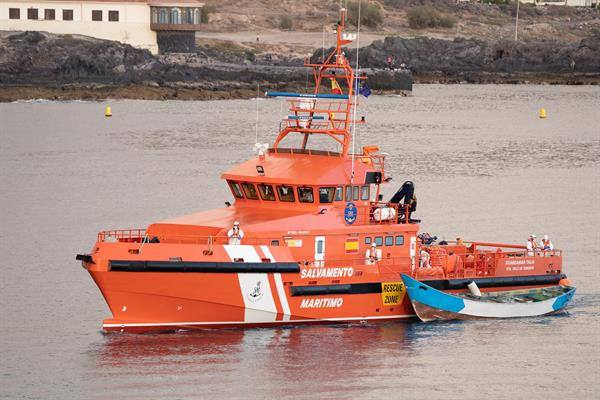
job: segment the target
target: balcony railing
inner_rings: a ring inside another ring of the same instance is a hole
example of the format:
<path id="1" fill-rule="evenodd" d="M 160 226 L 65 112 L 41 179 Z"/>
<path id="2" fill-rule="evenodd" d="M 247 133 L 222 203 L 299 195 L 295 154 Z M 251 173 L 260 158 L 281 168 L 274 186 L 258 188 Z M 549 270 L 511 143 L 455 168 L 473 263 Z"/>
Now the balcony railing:
<path id="1" fill-rule="evenodd" d="M 196 31 L 201 29 L 201 9 L 197 7 L 151 7 L 151 29 L 154 30 L 181 31 Z"/>

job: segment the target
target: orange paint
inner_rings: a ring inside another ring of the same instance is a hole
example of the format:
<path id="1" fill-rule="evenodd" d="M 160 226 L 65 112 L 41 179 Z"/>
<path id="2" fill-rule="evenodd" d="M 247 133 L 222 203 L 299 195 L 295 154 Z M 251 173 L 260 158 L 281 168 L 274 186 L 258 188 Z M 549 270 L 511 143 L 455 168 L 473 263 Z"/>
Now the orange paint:
<path id="1" fill-rule="evenodd" d="M 286 118 L 271 150 L 225 172 L 222 176 L 229 186 L 235 201 L 231 207 L 200 212 L 151 224 L 145 229 L 102 231 L 88 258 L 84 257 L 83 263 L 100 289 L 112 313 L 103 326 L 106 331 L 145 331 L 240 326 L 266 326 L 303 323 L 357 322 L 365 320 L 390 320 L 412 317 L 414 313 L 408 297 L 395 294 L 402 301 L 392 306 L 383 303 L 382 284 L 399 282 L 401 272 L 423 279 L 465 279 L 559 275 L 562 270 L 562 253 L 558 250 L 528 256 L 523 246 L 492 243 L 454 243 L 430 248 L 432 268 L 419 270 L 419 254 L 422 247 L 418 242 L 419 225 L 409 218 L 408 205 L 379 203 L 380 185 L 386 184 L 385 156 L 377 146 L 365 146 L 359 154 L 352 155 L 351 134 L 355 74 L 343 53 L 341 46 L 351 41 L 342 38 L 346 17 L 343 9 L 337 31 L 337 47 L 321 64 L 305 64 L 314 70 L 315 93 L 319 93 L 323 78 L 340 79 L 349 99 L 290 100 L 290 113 L 296 118 Z M 337 152 L 310 149 L 309 137 L 322 136 L 338 146 Z M 245 234 L 240 245 L 229 245 L 228 232 L 236 220 Z M 301 148 L 287 148 L 281 144 L 289 136 L 298 136 L 303 140 Z M 373 243 L 377 244 L 374 256 L 366 257 Z"/>

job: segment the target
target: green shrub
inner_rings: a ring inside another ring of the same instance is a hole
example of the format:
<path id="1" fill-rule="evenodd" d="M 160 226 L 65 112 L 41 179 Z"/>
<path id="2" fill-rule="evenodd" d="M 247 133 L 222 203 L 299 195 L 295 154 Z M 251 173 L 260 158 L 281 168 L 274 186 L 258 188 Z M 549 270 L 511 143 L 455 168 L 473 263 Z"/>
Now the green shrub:
<path id="1" fill-rule="evenodd" d="M 279 28 L 283 30 L 292 30 L 293 28 L 293 21 L 290 16 L 284 15 L 280 17 L 280 19 Z"/>
<path id="2" fill-rule="evenodd" d="M 249 49 L 244 52 L 245 54 L 245 58 L 250 61 L 252 62 L 256 61 L 256 54 L 251 50 Z"/>
<path id="3" fill-rule="evenodd" d="M 217 10 L 217 6 L 208 4 L 201 7 L 201 15 L 200 17 L 201 23 L 208 23 L 210 19 L 210 15 L 211 13 L 215 13 Z"/>
<path id="4" fill-rule="evenodd" d="M 383 16 L 381 10 L 378 5 L 374 4 L 367 3 L 366 1 L 362 1 L 360 9 L 360 24 L 370 27 L 375 28 L 383 22 Z M 348 20 L 350 24 L 357 26 L 358 17 L 358 13 L 359 3 L 356 1 L 349 1 L 348 4 Z"/>
<path id="5" fill-rule="evenodd" d="M 414 29 L 435 28 L 440 27 L 451 28 L 456 24 L 457 20 L 453 16 L 439 12 L 431 6 L 426 5 L 412 8 L 407 12 L 408 21 L 410 28 Z"/>

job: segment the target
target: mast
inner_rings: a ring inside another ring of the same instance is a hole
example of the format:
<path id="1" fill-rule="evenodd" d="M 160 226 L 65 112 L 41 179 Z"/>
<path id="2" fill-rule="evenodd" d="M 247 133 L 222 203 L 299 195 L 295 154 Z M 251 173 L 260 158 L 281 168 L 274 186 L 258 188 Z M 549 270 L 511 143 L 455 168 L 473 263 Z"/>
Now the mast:
<path id="1" fill-rule="evenodd" d="M 288 97 L 290 115 L 283 120 L 284 125 L 273 145 L 273 151 L 277 152 L 280 148 L 281 141 L 290 134 L 294 133 L 303 135 L 301 151 L 307 151 L 308 142 L 311 135 L 320 134 L 329 136 L 341 146 L 341 151 L 340 155 L 344 157 L 348 155 L 351 147 L 351 126 L 355 123 L 364 123 L 364 121 L 353 121 L 353 107 L 357 106 L 354 94 L 356 80 L 366 79 L 366 76 L 357 77 L 354 70 L 344 52 L 343 47 L 348 45 L 356 39 L 356 35 L 345 32 L 348 11 L 341 7 L 335 32 L 336 36 L 336 47 L 326 58 L 317 63 L 312 63 L 306 59 L 304 66 L 312 69 L 315 86 L 312 94 L 305 94 L 274 92 L 268 92 L 266 96 L 277 97 Z M 331 90 L 327 84 L 331 83 Z"/>

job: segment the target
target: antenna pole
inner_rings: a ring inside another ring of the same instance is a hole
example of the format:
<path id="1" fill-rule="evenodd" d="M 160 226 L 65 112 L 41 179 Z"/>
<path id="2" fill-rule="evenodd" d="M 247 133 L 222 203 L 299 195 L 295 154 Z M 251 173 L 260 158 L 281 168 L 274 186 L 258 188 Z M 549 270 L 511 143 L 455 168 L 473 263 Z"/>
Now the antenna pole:
<path id="1" fill-rule="evenodd" d="M 356 124 L 356 115 L 358 103 L 358 88 L 354 86 L 358 86 L 358 78 L 360 74 L 359 61 L 359 53 L 360 31 L 361 7 L 361 0 L 359 0 L 358 5 L 357 33 L 356 48 L 356 67 L 355 76 L 352 77 L 353 79 L 351 83 L 354 92 L 353 119 L 352 131 L 352 135 L 351 176 L 351 183 L 354 184 L 355 166 L 355 146 Z"/>

